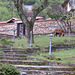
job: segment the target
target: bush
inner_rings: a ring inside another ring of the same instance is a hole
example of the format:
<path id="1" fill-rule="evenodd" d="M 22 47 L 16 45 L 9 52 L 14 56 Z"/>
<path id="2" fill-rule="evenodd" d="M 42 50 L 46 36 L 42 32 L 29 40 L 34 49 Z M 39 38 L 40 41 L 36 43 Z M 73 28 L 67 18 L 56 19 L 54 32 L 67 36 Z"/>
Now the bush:
<path id="1" fill-rule="evenodd" d="M 61 58 L 56 58 L 56 60 L 61 60 Z"/>
<path id="2" fill-rule="evenodd" d="M 46 57 L 44 58 L 52 60 L 56 59 L 54 55 L 45 55 L 42 57 Z"/>
<path id="3" fill-rule="evenodd" d="M 4 53 L 0 48 L 0 54 Z"/>
<path id="4" fill-rule="evenodd" d="M 0 63 L 0 75 L 17 75 L 21 73 L 15 68 L 16 67 L 11 66 L 8 64 L 4 64 Z"/>
<path id="5" fill-rule="evenodd" d="M 6 38 L 2 38 L 0 41 L 3 47 L 4 46 L 8 46 L 9 45 L 10 46 L 14 44 L 12 42 L 7 40 Z"/>
<path id="6" fill-rule="evenodd" d="M 40 52 L 38 51 L 37 50 L 37 55 L 41 56 L 40 55 Z"/>

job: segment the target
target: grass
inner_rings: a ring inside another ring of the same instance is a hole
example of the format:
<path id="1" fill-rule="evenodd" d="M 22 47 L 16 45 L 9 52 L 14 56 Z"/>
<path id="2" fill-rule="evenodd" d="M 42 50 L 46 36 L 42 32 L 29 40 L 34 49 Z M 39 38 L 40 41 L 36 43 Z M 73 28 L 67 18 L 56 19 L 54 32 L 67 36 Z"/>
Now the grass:
<path id="1" fill-rule="evenodd" d="M 16 48 L 24 48 L 22 49 L 27 48 L 32 48 L 36 47 L 34 48 L 38 47 L 45 48 L 43 47 L 48 47 L 50 44 L 50 37 L 48 36 L 35 36 L 34 39 L 33 47 L 29 47 L 31 46 L 27 43 L 26 42 L 26 38 L 24 37 L 23 39 L 17 38 L 15 39 L 15 43 L 13 43 L 13 47 Z M 73 36 L 71 36 L 71 42 L 69 42 L 69 37 L 67 36 L 63 37 L 53 37 L 52 40 L 52 46 L 63 45 L 73 45 L 74 44 L 75 46 L 75 37 Z M 13 39 L 10 39 L 8 40 L 13 42 Z M 2 45 L 0 41 L 0 47 Z M 6 43 L 5 41 L 4 45 Z"/>
<path id="2" fill-rule="evenodd" d="M 4 53 L 3 52 L 0 48 L 0 54 Z"/>
<path id="3" fill-rule="evenodd" d="M 46 61 L 52 61 L 65 63 L 75 63 L 75 47 L 74 49 L 68 50 L 64 50 L 52 52 L 52 56 L 51 54 L 52 58 L 55 58 L 51 60 L 50 58 L 49 60 L 50 56 L 48 53 L 40 53 L 40 55 L 36 54 L 35 54 L 30 57 L 37 57 Z M 62 60 L 57 60 L 60 58 Z"/>
<path id="4" fill-rule="evenodd" d="M 46 58 L 45 59 L 45 54 L 47 57 L 48 53 L 40 53 L 40 55 L 38 51 L 38 53 L 39 55 L 36 54 L 30 57 L 37 57 L 47 61 L 53 61 L 66 63 L 73 62 L 75 63 L 75 49 L 71 49 L 73 50 L 65 50 L 52 52 L 52 55 L 56 58 L 54 60 L 50 60 Z M 21 38 L 17 38 L 16 37 L 15 42 L 13 45 L 14 48 L 31 48 L 36 47 L 34 48 L 39 47 L 41 47 L 43 51 L 44 47 L 48 47 L 50 43 L 50 37 L 48 36 L 35 36 L 34 38 L 35 44 L 34 42 L 33 47 L 29 47 L 29 44 L 26 43 L 26 38 L 20 39 Z M 67 36 L 63 37 L 53 37 L 52 40 L 52 44 L 53 46 L 56 45 L 54 46 L 59 45 L 75 45 L 75 36 L 71 36 L 71 42 L 69 42 L 69 37 Z M 13 41 L 13 39 L 9 39 L 9 41 Z M 57 60 L 57 58 L 60 58 L 62 60 Z M 2 52 L 0 49 L 0 54 Z M 44 55 L 44 56 L 43 57 L 43 55 Z"/>
<path id="5" fill-rule="evenodd" d="M 34 38 L 35 44 L 34 42 L 33 47 L 48 47 L 50 43 L 50 37 L 48 36 L 35 36 Z M 53 37 L 52 40 L 52 45 L 56 45 L 61 43 L 61 44 L 65 45 L 69 44 L 67 45 L 75 44 L 75 37 L 71 37 L 71 42 L 69 43 L 68 39 L 69 41 L 69 37 L 67 36 L 63 37 Z M 15 38 L 15 44 L 14 42 L 13 47 L 24 48 L 30 47 L 29 44 L 26 43 L 26 38 L 21 39 L 17 38 L 16 40 Z M 12 38 L 11 40 L 13 41 Z"/>

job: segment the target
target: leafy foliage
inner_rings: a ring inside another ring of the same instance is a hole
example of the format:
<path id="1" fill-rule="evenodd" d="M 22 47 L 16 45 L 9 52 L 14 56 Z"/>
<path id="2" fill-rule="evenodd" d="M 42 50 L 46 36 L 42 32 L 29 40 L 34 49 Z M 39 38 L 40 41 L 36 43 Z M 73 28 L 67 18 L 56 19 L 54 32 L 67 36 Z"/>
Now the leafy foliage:
<path id="1" fill-rule="evenodd" d="M 30 5 L 35 4 L 35 2 L 38 0 L 23 0 L 24 4 Z"/>
<path id="2" fill-rule="evenodd" d="M 48 0 L 49 4 L 48 7 L 41 12 L 40 12 L 39 16 L 43 16 L 45 18 L 52 17 L 50 18 L 55 18 L 55 16 L 52 12 L 50 14 L 49 11 L 50 13 L 49 9 L 50 11 L 54 5 L 55 5 L 56 8 L 58 8 L 55 4 L 57 4 L 61 6 L 61 5 L 63 2 L 63 0 Z M 61 15 L 56 15 L 56 16 L 60 16 Z M 49 14 L 48 15 L 48 13 L 49 13 Z"/>
<path id="3" fill-rule="evenodd" d="M 10 46 L 14 44 L 12 42 L 7 40 L 6 38 L 2 38 L 0 41 L 0 42 L 2 45 L 3 46 L 8 46 L 9 45 Z"/>
<path id="4" fill-rule="evenodd" d="M 52 20 L 54 18 L 56 20 L 62 19 L 60 20 L 64 19 L 65 21 L 65 18 L 63 14 L 65 14 L 63 12 L 64 10 L 60 7 L 62 6 L 58 4 L 60 3 L 56 3 L 51 6 L 53 7 L 46 9 L 49 11 L 47 13 L 50 18 L 51 16 Z"/>
<path id="5" fill-rule="evenodd" d="M 4 53 L 0 48 L 0 54 Z"/>
<path id="6" fill-rule="evenodd" d="M 12 2 L 9 1 L 11 0 L 0 0 L 0 21 L 4 21 L 9 19 L 13 17 L 15 17 L 19 18 L 16 8 L 14 7 L 14 3 Z M 9 6 L 10 4 L 10 8 Z"/>
<path id="7" fill-rule="evenodd" d="M 47 59 L 52 60 L 56 59 L 55 58 L 55 56 L 53 55 L 41 55 Z"/>
<path id="8" fill-rule="evenodd" d="M 0 75 L 17 75 L 21 73 L 15 68 L 16 67 L 11 66 L 8 64 L 4 64 L 0 63 Z"/>
<path id="9" fill-rule="evenodd" d="M 0 7 L 1 11 L 0 9 L 0 14 L 1 18 L 0 16 L 0 21 L 4 21 L 10 19 L 12 17 L 20 18 L 19 17 L 17 11 L 14 5 L 13 0 L 0 0 Z M 37 7 L 39 5 L 35 2 L 37 2 L 37 0 L 23 0 L 23 3 L 26 5 L 31 5 L 36 4 L 33 6 Z M 64 1 L 62 0 L 49 0 L 49 7 L 50 7 L 57 2 L 62 3 Z M 38 16 L 42 16 L 46 18 L 48 17 L 46 9 L 41 12 L 40 13 Z M 42 0 L 42 1 L 43 1 L 44 0 Z M 39 2 L 39 3 L 40 3 L 41 2 Z M 39 1 L 39 0 L 38 0 L 38 1 Z"/>

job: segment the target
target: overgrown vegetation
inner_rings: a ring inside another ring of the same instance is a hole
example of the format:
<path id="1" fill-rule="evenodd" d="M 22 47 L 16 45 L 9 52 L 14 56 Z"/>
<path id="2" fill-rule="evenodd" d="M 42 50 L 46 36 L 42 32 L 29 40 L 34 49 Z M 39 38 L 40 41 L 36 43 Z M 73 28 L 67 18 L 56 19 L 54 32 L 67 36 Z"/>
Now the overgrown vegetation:
<path id="1" fill-rule="evenodd" d="M 3 52 L 0 48 L 0 54 L 4 53 Z"/>
<path id="2" fill-rule="evenodd" d="M 48 7 L 39 13 L 38 16 L 41 16 L 45 18 L 51 17 L 52 19 L 52 17 L 47 14 L 49 12 L 49 8 L 50 10 L 54 4 L 57 3 L 59 4 L 57 5 L 61 5 L 63 2 L 63 0 L 48 0 L 49 4 Z M 37 7 L 39 6 L 37 2 L 36 4 L 35 2 L 34 6 Z M 36 0 L 34 1 L 36 2 Z"/>
<path id="3" fill-rule="evenodd" d="M 16 67 L 11 66 L 8 64 L 4 64 L 0 63 L 0 75 L 17 75 L 21 73 L 15 68 Z"/>
<path id="4" fill-rule="evenodd" d="M 32 47 L 29 46 L 31 45 L 26 43 L 26 38 L 20 39 L 21 38 L 16 38 L 15 41 L 15 43 L 13 43 L 13 39 L 9 39 L 9 40 L 5 38 L 2 38 L 0 41 L 0 46 L 10 46 L 8 47 L 13 46 L 15 48 L 24 48 L 22 49 L 29 48 L 38 48 L 39 47 L 43 49 L 43 48 L 48 47 L 49 47 L 50 43 L 50 37 L 48 36 L 36 36 L 34 37 L 35 43 L 32 44 Z M 69 42 L 69 37 L 67 36 L 63 37 L 53 37 L 52 40 L 52 46 L 62 46 L 66 45 L 70 46 L 71 45 L 75 45 L 75 37 L 73 36 L 71 36 L 71 42 Z M 41 41 L 41 39 L 42 39 L 42 40 Z M 38 53 L 39 55 L 39 52 Z"/>
<path id="5" fill-rule="evenodd" d="M 12 46 L 13 44 L 13 42 L 6 39 L 7 38 L 2 38 L 0 41 L 1 46 Z"/>
<path id="6" fill-rule="evenodd" d="M 52 46 L 63 45 L 63 46 L 66 45 L 75 45 L 75 37 L 73 36 L 71 36 L 71 42 L 69 42 L 69 37 L 67 36 L 63 37 L 53 37 L 52 40 Z M 50 37 L 48 36 L 36 36 L 34 37 L 35 43 L 34 42 L 32 48 L 35 47 L 42 47 L 40 48 L 48 47 L 50 44 Z M 29 44 L 26 43 L 26 38 L 20 39 L 21 38 L 17 38 L 16 40 L 15 38 L 15 44 L 14 42 L 13 47 L 14 47 L 17 48 L 15 47 L 22 48 L 26 48 L 30 47 Z M 8 41 L 14 41 L 12 39 Z M 42 39 L 42 40 L 41 41 L 41 39 Z"/>
<path id="7" fill-rule="evenodd" d="M 15 8 L 13 3 L 14 2 L 10 3 L 11 0 L 0 0 L 0 21 L 5 21 L 13 17 L 19 18 L 16 8 Z"/>
<path id="8" fill-rule="evenodd" d="M 64 50 L 64 49 L 59 51 L 57 50 L 54 52 L 52 52 L 52 55 L 49 55 L 49 53 L 40 53 L 40 57 L 37 53 L 35 56 L 35 54 L 30 57 L 36 57 L 41 59 L 45 61 L 52 61 L 66 63 L 75 63 L 75 47 L 74 49 Z"/>

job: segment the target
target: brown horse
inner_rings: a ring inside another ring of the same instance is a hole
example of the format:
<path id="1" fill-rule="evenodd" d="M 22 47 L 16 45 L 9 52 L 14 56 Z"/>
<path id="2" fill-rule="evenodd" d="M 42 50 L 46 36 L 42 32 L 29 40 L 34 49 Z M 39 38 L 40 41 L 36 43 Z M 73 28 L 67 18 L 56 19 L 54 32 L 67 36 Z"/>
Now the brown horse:
<path id="1" fill-rule="evenodd" d="M 61 35 L 64 36 L 64 33 L 61 31 L 63 30 L 57 29 L 54 31 L 54 36 L 60 35 L 58 36 L 60 37 Z"/>

